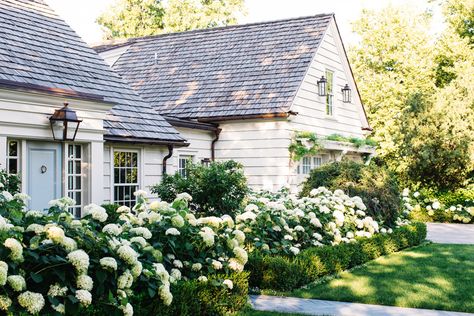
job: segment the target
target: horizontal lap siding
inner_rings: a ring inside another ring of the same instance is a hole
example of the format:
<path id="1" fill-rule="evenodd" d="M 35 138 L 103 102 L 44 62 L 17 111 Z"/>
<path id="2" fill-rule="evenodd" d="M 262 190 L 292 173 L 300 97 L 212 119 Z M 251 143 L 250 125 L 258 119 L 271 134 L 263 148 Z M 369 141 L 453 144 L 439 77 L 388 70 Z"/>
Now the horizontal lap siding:
<path id="1" fill-rule="evenodd" d="M 288 147 L 290 143 L 290 132 L 288 128 L 288 122 L 284 120 L 264 120 L 260 121 L 250 121 L 228 122 L 220 124 L 222 131 L 216 146 L 216 157 L 220 160 L 234 159 L 242 164 L 250 186 L 255 188 L 278 189 L 288 182 L 289 166 L 289 156 Z"/>
<path id="2" fill-rule="evenodd" d="M 113 168 L 112 155 L 112 150 L 131 150 L 138 151 L 139 155 L 139 179 L 140 189 L 150 192 L 150 187 L 160 182 L 162 178 L 162 162 L 163 158 L 168 152 L 167 148 L 163 146 L 138 146 L 115 144 L 109 144 L 104 146 L 104 195 L 106 203 L 110 203 L 113 198 L 113 178 L 111 173 Z M 150 194 L 149 197 L 153 199 L 157 197 Z"/>
<path id="3" fill-rule="evenodd" d="M 190 155 L 194 156 L 194 161 L 199 162 L 204 159 L 211 159 L 211 145 L 213 140 L 215 136 L 214 132 L 202 130 L 186 128 L 181 128 L 176 128 L 184 139 L 185 138 L 190 145 L 187 147 L 178 148 L 176 149 L 172 159 L 170 159 L 172 171 L 170 168 L 170 172 L 176 171 L 178 167 L 178 159 L 179 155 Z"/>
<path id="4" fill-rule="evenodd" d="M 360 116 L 360 105 L 357 99 L 356 91 L 352 87 L 352 103 L 343 103 L 341 89 L 348 83 L 352 81 L 351 74 L 346 71 L 342 61 L 345 56 L 339 54 L 335 39 L 334 29 L 329 27 L 304 79 L 296 96 L 293 103 L 292 110 L 299 114 L 291 118 L 291 130 L 297 130 L 312 131 L 321 136 L 326 136 L 332 134 L 339 134 L 347 136 L 363 137 L 362 124 Z M 326 112 L 325 97 L 320 97 L 317 93 L 317 82 L 325 72 L 326 69 L 334 71 L 334 105 L 335 117 L 330 117 L 326 116 Z"/>

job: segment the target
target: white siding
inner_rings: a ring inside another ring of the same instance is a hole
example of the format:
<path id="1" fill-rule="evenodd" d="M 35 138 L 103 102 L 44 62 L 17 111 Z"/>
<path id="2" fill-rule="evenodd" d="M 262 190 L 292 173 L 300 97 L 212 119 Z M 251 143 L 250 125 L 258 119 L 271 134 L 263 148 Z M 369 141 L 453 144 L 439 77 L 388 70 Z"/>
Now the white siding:
<path id="1" fill-rule="evenodd" d="M 219 140 L 216 145 L 216 158 L 219 160 L 226 160 L 233 159 L 243 164 L 245 173 L 248 179 L 248 182 L 251 187 L 275 190 L 288 183 L 289 167 L 289 156 L 288 147 L 290 143 L 290 132 L 287 120 L 262 120 L 260 121 L 247 121 L 225 122 L 220 124 L 222 131 Z"/>
<path id="2" fill-rule="evenodd" d="M 139 155 L 139 183 L 140 189 L 150 192 L 150 187 L 160 182 L 162 178 L 162 164 L 163 158 L 168 152 L 167 148 L 163 146 L 152 146 L 148 145 L 140 146 L 135 146 L 123 144 L 113 144 L 107 143 L 104 148 L 104 201 L 109 204 L 113 199 L 113 180 L 112 176 L 113 164 L 113 156 L 112 152 L 115 150 L 131 150 L 138 151 Z M 150 194 L 149 198 L 154 199 L 157 197 Z"/>
<path id="3" fill-rule="evenodd" d="M 187 147 L 177 148 L 174 151 L 172 158 L 169 159 L 169 167 L 167 171 L 170 174 L 174 173 L 177 169 L 178 165 L 178 159 L 179 155 L 189 155 L 194 156 L 194 162 L 197 163 L 204 159 L 211 159 L 211 146 L 212 142 L 215 137 L 214 132 L 210 131 L 187 128 L 179 127 L 175 127 L 184 139 L 185 138 L 191 145 Z"/>
<path id="4" fill-rule="evenodd" d="M 291 129 L 294 130 L 315 132 L 320 136 L 326 136 L 332 134 L 340 134 L 345 136 L 364 137 L 362 129 L 366 124 L 360 100 L 357 94 L 354 82 L 336 29 L 333 21 L 326 33 L 318 49 L 296 96 L 291 109 L 299 114 L 291 118 Z M 325 102 L 326 98 L 318 96 L 317 82 L 325 72 L 326 68 L 334 72 L 334 116 L 326 116 L 326 106 Z M 341 89 L 348 83 L 352 91 L 352 103 L 343 103 Z"/>

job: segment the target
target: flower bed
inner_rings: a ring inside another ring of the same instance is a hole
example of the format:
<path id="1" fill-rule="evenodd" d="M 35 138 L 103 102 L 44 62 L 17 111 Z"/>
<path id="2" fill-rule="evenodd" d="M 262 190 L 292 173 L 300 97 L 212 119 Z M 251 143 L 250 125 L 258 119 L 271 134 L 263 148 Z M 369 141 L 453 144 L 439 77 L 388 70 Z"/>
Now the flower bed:
<path id="1" fill-rule="evenodd" d="M 404 189 L 402 193 L 404 205 L 404 213 L 412 219 L 427 222 L 448 222 L 469 224 L 470 223 L 474 223 L 474 199 L 466 199 L 457 204 L 443 203 L 438 199 L 426 196 L 416 191 L 411 193 L 409 189 Z"/>
<path id="2" fill-rule="evenodd" d="M 251 255 L 246 268 L 250 273 L 250 287 L 255 288 L 282 291 L 292 290 L 314 281 L 323 276 L 339 272 L 364 263 L 383 255 L 389 254 L 405 248 L 420 244 L 426 237 L 426 225 L 422 223 L 414 223 L 397 228 L 391 234 L 378 234 L 370 238 L 358 238 L 356 242 L 339 244 L 334 246 L 312 247 L 303 251 L 296 257 L 265 255 L 257 252 Z"/>
<path id="3" fill-rule="evenodd" d="M 285 190 L 276 193 L 263 192 L 251 196 L 250 203 L 242 214 L 237 215 L 236 220 L 237 228 L 245 233 L 247 251 L 252 252 L 257 251 L 264 254 L 287 255 L 296 255 L 303 249 L 316 246 L 329 245 L 337 245 L 341 243 L 350 243 L 355 242 L 357 237 L 371 238 L 374 234 L 391 232 L 392 229 L 376 221 L 365 213 L 366 208 L 360 197 L 349 197 L 340 190 L 330 191 L 322 187 L 312 190 L 309 197 L 299 198 Z M 396 220 L 398 224 L 408 223 L 400 218 Z"/>
<path id="4" fill-rule="evenodd" d="M 246 274 L 241 272 L 247 260 L 247 253 L 242 247 L 241 232 L 233 229 L 233 220 L 228 215 L 221 218 L 196 218 L 188 210 L 189 195 L 181 194 L 171 205 L 164 202 L 146 203 L 144 191 L 135 192 L 139 202 L 132 210 L 124 206 L 117 208 L 118 216 L 109 216 L 104 208 L 92 204 L 84 208 L 85 216 L 79 220 L 73 218 L 67 210 L 75 202 L 67 198 L 51 201 L 49 212 L 23 211 L 27 197 L 20 194 L 12 195 L 5 191 L 0 193 L 0 284 L 4 287 L 0 297 L 0 309 L 10 314 L 56 314 L 81 315 L 106 313 L 132 315 L 135 308 L 141 312 L 160 307 L 173 311 L 181 310 L 185 304 L 180 289 L 198 297 L 198 302 L 186 308 L 191 315 L 208 310 L 222 314 L 240 309 L 245 303 L 242 298 L 246 284 Z M 178 294 L 178 299 L 173 306 L 173 293 Z"/>

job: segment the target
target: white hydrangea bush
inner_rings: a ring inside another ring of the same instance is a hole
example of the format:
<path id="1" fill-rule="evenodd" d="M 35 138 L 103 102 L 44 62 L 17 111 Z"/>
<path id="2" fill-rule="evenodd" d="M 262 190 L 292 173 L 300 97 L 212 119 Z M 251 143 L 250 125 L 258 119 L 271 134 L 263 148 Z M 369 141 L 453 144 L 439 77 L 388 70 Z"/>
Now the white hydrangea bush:
<path id="1" fill-rule="evenodd" d="M 365 213 L 366 207 L 359 196 L 349 197 L 340 190 L 332 191 L 322 187 L 311 191 L 310 196 L 301 198 L 285 189 L 276 193 L 264 192 L 254 193 L 250 198 L 249 203 L 241 214 L 236 216 L 236 227 L 246 235 L 246 246 L 249 252 L 256 250 L 270 254 L 277 254 L 296 255 L 303 249 L 310 247 L 355 242 L 357 238 L 368 238 L 378 233 L 391 233 L 391 229 L 376 221 Z"/>
<path id="2" fill-rule="evenodd" d="M 403 212 L 405 216 L 410 217 L 410 214 L 422 212 L 427 214 L 432 221 L 436 221 L 437 219 L 448 220 L 454 222 L 462 223 L 466 224 L 474 222 L 474 200 L 465 200 L 463 204 L 450 205 L 446 205 L 434 198 L 424 197 L 419 191 L 412 191 L 406 187 L 402 192 L 403 208 Z"/>
<path id="3" fill-rule="evenodd" d="M 133 209 L 121 205 L 114 214 L 109 214 L 103 207 L 93 204 L 84 207 L 84 218 L 74 219 L 67 209 L 76 203 L 67 197 L 51 201 L 49 212 L 25 210 L 26 196 L 0 193 L 0 284 L 4 289 L 0 296 L 0 313 L 19 314 L 88 314 L 91 310 L 132 315 L 137 293 L 151 300 L 160 300 L 165 305 L 170 305 L 173 300 L 171 286 L 180 280 L 198 279 L 204 282 L 209 274 L 218 273 L 227 274 L 234 271 L 242 271 L 248 255 L 243 248 L 243 240 L 234 238 L 234 221 L 230 216 L 197 218 L 188 209 L 188 203 L 191 198 L 188 194 L 181 194 L 171 205 L 164 202 L 147 203 L 146 192 L 140 191 L 135 192 L 138 202 Z M 224 277 L 220 282 L 213 282 L 213 286 L 220 286 L 231 290 Z"/>

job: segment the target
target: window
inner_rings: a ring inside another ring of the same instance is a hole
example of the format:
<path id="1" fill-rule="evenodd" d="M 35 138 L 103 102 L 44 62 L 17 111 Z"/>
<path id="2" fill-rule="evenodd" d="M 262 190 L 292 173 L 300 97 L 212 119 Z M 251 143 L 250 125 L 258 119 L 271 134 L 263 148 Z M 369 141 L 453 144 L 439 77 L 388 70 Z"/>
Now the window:
<path id="1" fill-rule="evenodd" d="M 311 170 L 311 158 L 309 157 L 303 157 L 302 162 L 302 173 L 305 174 L 309 174 Z"/>
<path id="2" fill-rule="evenodd" d="M 334 72 L 329 70 L 326 70 L 326 77 L 327 81 L 326 88 L 326 114 L 330 116 L 332 116 L 334 111 L 333 104 L 333 96 L 334 98 L 333 91 Z"/>
<path id="3" fill-rule="evenodd" d="M 312 169 L 319 168 L 322 164 L 322 157 L 320 156 L 315 156 L 311 157 L 307 156 L 309 157 L 303 157 L 300 164 L 297 168 L 297 173 L 306 175 L 310 173 Z"/>
<path id="4" fill-rule="evenodd" d="M 182 176 L 186 178 L 187 176 L 187 168 L 189 163 L 193 161 L 193 156 L 189 155 L 180 155 L 178 161 L 178 173 Z"/>
<path id="5" fill-rule="evenodd" d="M 82 145 L 69 144 L 66 145 L 67 151 L 67 172 L 66 176 L 67 184 L 66 190 L 67 196 L 75 200 L 76 202 L 76 206 L 70 208 L 70 212 L 76 217 L 81 217 L 81 210 L 83 203 L 83 199 L 82 166 L 83 149 Z"/>
<path id="6" fill-rule="evenodd" d="M 15 175 L 19 173 L 19 163 L 20 159 L 19 148 L 19 143 L 18 141 L 10 140 L 12 141 L 8 141 L 7 156 L 7 173 L 10 174 Z"/>
<path id="7" fill-rule="evenodd" d="M 135 206 L 136 199 L 133 193 L 139 189 L 138 180 L 138 152 L 130 151 L 114 151 L 114 203 L 131 207 Z"/>

